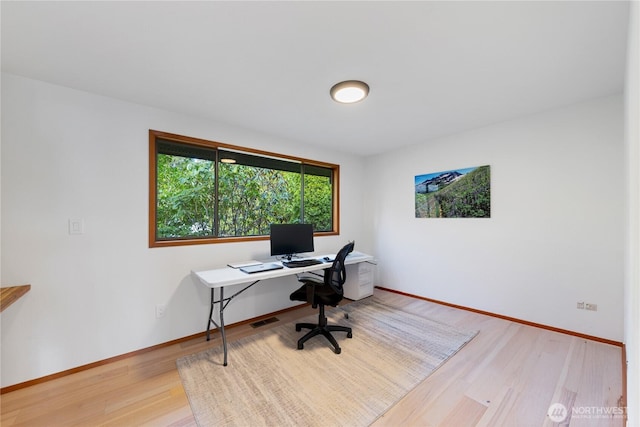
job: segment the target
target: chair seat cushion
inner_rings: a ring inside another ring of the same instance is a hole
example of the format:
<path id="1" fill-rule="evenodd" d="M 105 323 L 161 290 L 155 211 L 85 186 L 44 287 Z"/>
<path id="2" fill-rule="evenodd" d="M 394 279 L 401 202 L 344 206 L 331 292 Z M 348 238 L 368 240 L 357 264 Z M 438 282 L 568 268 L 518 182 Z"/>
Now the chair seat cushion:
<path id="1" fill-rule="evenodd" d="M 331 287 L 326 285 L 322 282 L 318 282 L 314 280 L 305 280 L 304 284 L 290 295 L 290 299 L 293 301 L 303 301 L 311 303 L 313 301 L 307 301 L 307 284 L 315 283 L 315 292 L 316 304 L 335 306 L 339 303 L 342 298 L 342 295 L 336 293 Z"/>

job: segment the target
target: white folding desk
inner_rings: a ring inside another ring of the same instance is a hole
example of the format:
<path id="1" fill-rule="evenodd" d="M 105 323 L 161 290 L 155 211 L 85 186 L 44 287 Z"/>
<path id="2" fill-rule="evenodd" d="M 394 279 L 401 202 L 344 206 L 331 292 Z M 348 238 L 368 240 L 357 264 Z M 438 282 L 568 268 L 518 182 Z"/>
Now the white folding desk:
<path id="1" fill-rule="evenodd" d="M 331 261 L 304 267 L 285 268 L 250 274 L 244 272 L 237 268 L 227 267 L 203 271 L 192 271 L 193 275 L 198 278 L 200 282 L 211 289 L 211 304 L 206 332 L 207 342 L 210 338 L 210 330 L 213 323 L 220 331 L 223 343 L 224 359 L 223 365 L 227 367 L 227 346 L 223 313 L 226 307 L 231 300 L 249 288 L 263 280 L 293 275 L 325 269 L 331 266 Z M 355 264 L 363 262 L 369 262 L 373 260 L 373 256 L 357 252 L 352 252 L 346 258 L 345 265 Z M 245 283 L 249 284 L 229 297 L 224 297 L 224 287 Z M 218 303 L 219 324 L 213 320 L 214 307 Z M 332 260 L 336 254 L 314 256 L 308 258 L 316 258 L 321 260 L 327 255 Z M 219 299 L 215 299 L 215 289 L 219 289 Z M 281 263 L 278 261 L 265 261 L 265 263 Z"/>

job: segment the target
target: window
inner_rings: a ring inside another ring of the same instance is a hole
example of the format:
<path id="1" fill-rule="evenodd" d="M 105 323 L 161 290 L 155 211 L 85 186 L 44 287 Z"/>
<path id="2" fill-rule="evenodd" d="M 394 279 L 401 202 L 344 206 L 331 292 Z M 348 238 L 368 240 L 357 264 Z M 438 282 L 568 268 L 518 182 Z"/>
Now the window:
<path id="1" fill-rule="evenodd" d="M 267 239 L 271 223 L 312 223 L 316 234 L 338 234 L 338 184 L 339 166 L 288 156 L 150 130 L 150 194 L 149 243 L 150 247 Z"/>

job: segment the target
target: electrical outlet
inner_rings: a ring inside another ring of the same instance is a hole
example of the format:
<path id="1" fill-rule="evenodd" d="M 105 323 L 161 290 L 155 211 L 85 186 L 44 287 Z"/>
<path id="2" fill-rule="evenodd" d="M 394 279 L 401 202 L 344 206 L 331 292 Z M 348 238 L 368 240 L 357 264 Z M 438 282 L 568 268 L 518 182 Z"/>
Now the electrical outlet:
<path id="1" fill-rule="evenodd" d="M 585 305 L 585 309 L 588 310 L 593 311 L 597 311 L 597 304 L 586 303 Z"/>
<path id="2" fill-rule="evenodd" d="M 157 305 L 156 306 L 156 318 L 159 319 L 163 317 L 164 317 L 166 310 L 166 305 L 164 304 L 159 304 Z"/>
<path id="3" fill-rule="evenodd" d="M 585 307 L 585 303 L 583 302 L 577 302 L 577 309 L 584 309 Z"/>

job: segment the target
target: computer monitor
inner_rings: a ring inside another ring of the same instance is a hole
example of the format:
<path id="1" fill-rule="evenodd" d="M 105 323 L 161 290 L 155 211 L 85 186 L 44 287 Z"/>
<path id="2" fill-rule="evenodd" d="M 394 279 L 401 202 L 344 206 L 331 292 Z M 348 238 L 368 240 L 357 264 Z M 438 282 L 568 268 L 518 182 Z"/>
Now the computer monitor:
<path id="1" fill-rule="evenodd" d="M 270 236 L 271 256 L 281 255 L 290 260 L 293 255 L 303 253 L 314 251 L 313 228 L 312 224 L 271 224 L 270 229 Z"/>

